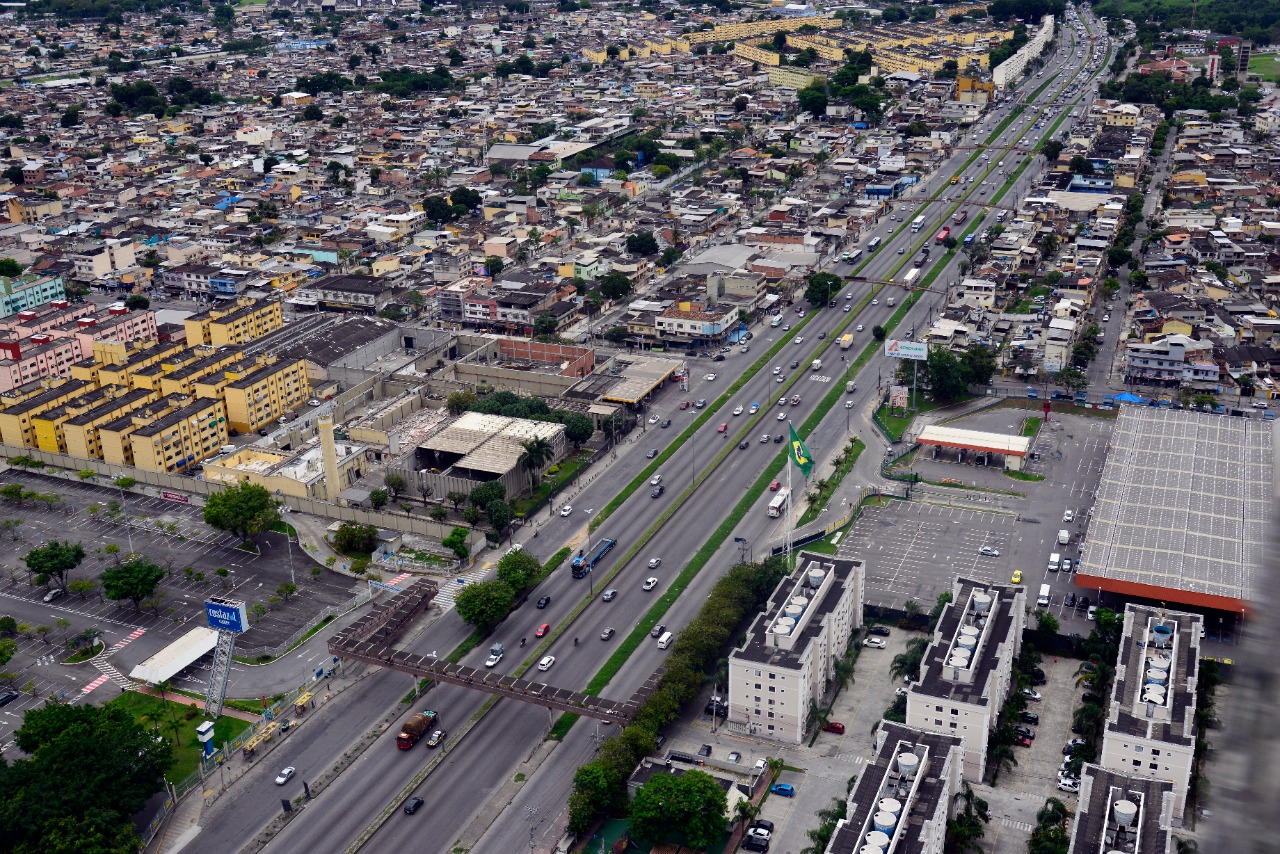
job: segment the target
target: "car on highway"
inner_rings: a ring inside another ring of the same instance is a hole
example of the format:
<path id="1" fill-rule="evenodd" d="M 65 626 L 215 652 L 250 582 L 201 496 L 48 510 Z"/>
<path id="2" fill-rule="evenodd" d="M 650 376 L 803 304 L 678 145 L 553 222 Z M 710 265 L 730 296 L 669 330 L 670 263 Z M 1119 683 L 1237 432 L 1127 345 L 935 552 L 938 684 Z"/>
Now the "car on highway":
<path id="1" fill-rule="evenodd" d="M 665 491 L 665 487 L 663 485 L 655 486 L 651 492 L 651 498 L 655 499 L 663 495 Z"/>
<path id="2" fill-rule="evenodd" d="M 998 557 L 1000 554 L 999 550 L 993 547 L 987 546 L 982 546 L 979 551 L 980 555 L 994 557 Z"/>
<path id="3" fill-rule="evenodd" d="M 801 401 L 800 395 L 796 394 L 791 397 L 789 402 L 791 406 L 796 406 L 800 405 Z"/>
<path id="4" fill-rule="evenodd" d="M 780 375 L 775 378 L 775 381 L 779 384 L 785 382 L 786 377 L 781 375 Z"/>
<path id="5" fill-rule="evenodd" d="M 697 399 L 694 404 L 695 409 L 701 409 L 705 407 L 707 403 L 707 399 Z"/>
<path id="6" fill-rule="evenodd" d="M 613 601 L 619 592 L 615 589 L 611 588 L 605 590 L 602 595 L 602 600 L 606 602 Z"/>
<path id="7" fill-rule="evenodd" d="M 780 481 L 775 480 L 770 483 L 769 488 L 770 491 L 777 491 L 780 489 L 781 485 Z"/>
<path id="8" fill-rule="evenodd" d="M 501 660 L 503 656 L 502 651 L 500 650 L 487 657 L 484 663 L 486 668 L 491 668 L 497 665 Z"/>
<path id="9" fill-rule="evenodd" d="M 657 473 L 649 481 L 650 485 L 657 485 L 661 483 L 663 478 L 661 474 Z"/>
<path id="10" fill-rule="evenodd" d="M 1011 579 L 1011 584 L 1018 584 L 1022 583 L 1023 578 L 1023 574 L 1022 570 L 1018 569 L 1013 572 Z"/>
<path id="11" fill-rule="evenodd" d="M 537 600 L 536 607 L 539 609 L 544 609 L 549 606 L 552 601 L 550 595 L 544 595 Z"/>
<path id="12" fill-rule="evenodd" d="M 1069 509 L 1064 512 L 1062 521 L 1065 523 L 1070 523 L 1074 521 L 1074 511 Z"/>
<path id="13" fill-rule="evenodd" d="M 902 255 L 905 254 L 905 248 L 900 248 L 896 251 L 898 255 Z"/>
<path id="14" fill-rule="evenodd" d="M 284 768 L 275 779 L 275 785 L 284 785 L 295 775 L 296 769 L 292 766 Z"/>
<path id="15" fill-rule="evenodd" d="M 854 401 L 850 400 L 846 400 L 844 404 L 844 408 L 849 409 L 854 408 Z"/>
<path id="16" fill-rule="evenodd" d="M 870 302 L 872 306 L 878 306 L 879 302 L 878 299 L 874 299 Z"/>
<path id="17" fill-rule="evenodd" d="M 567 504 L 561 508 L 560 513 L 561 516 L 564 517 L 571 515 L 573 509 L 571 505 Z"/>
<path id="18" fill-rule="evenodd" d="M 727 422 L 722 422 L 717 428 L 716 433 L 723 433 L 727 432 Z"/>
<path id="19" fill-rule="evenodd" d="M 785 440 L 783 434 L 775 434 L 773 441 L 775 443 L 781 443 Z"/>
<path id="20" fill-rule="evenodd" d="M 556 658 L 551 655 L 547 655 L 540 660 L 537 666 L 539 671 L 547 671 L 554 665 Z"/>
<path id="21" fill-rule="evenodd" d="M 662 420 L 659 424 L 660 428 L 665 429 L 670 427 L 672 423 L 670 418 Z"/>
<path id="22" fill-rule="evenodd" d="M 548 623 L 544 623 L 539 625 L 534 634 L 538 638 L 544 637 L 550 632 L 550 627 Z"/>
<path id="23" fill-rule="evenodd" d="M 863 640 L 863 646 L 878 649 L 886 649 L 886 644 L 883 639 L 874 637 L 869 637 Z"/>
<path id="24" fill-rule="evenodd" d="M 864 331 L 864 325 L 859 323 L 856 327 L 856 331 L 859 332 Z"/>
<path id="25" fill-rule="evenodd" d="M 657 568 L 661 563 L 661 557 L 654 557 L 649 560 L 647 564 L 649 568 Z"/>
<path id="26" fill-rule="evenodd" d="M 783 369 L 779 366 L 775 366 L 772 371 L 773 375 L 777 375 L 781 374 Z"/>
<path id="27" fill-rule="evenodd" d="M 650 634 L 652 638 L 657 638 L 661 636 L 665 631 L 665 626 L 662 624 L 656 624 L 651 630 Z"/>
<path id="28" fill-rule="evenodd" d="M 826 334 L 825 332 L 819 332 L 818 337 L 819 340 L 825 340 Z"/>
<path id="29" fill-rule="evenodd" d="M 843 308 L 844 313 L 849 313 L 851 310 L 851 306 L 845 304 L 844 309 Z"/>
<path id="30" fill-rule="evenodd" d="M 651 424 L 657 423 L 659 421 L 659 417 L 656 413 L 650 417 L 649 422 Z"/>
<path id="31" fill-rule="evenodd" d="M 642 586 L 642 590 L 647 591 L 653 590 L 658 585 L 658 579 L 651 576 L 645 580 Z"/>
<path id="32" fill-rule="evenodd" d="M 658 449 L 650 449 L 646 454 L 646 459 L 652 459 L 656 457 L 658 453 Z"/>
<path id="33" fill-rule="evenodd" d="M 770 439 L 770 435 L 767 433 L 763 433 L 759 441 L 760 444 L 765 444 L 769 443 Z"/>
<path id="34" fill-rule="evenodd" d="M 786 412 L 779 412 L 777 416 L 777 421 L 785 421 L 787 416 Z"/>
<path id="35" fill-rule="evenodd" d="M 704 379 L 709 382 L 715 380 L 717 376 L 714 372 L 705 374 Z"/>
<path id="36" fill-rule="evenodd" d="M 424 802 L 423 798 L 419 797 L 411 797 L 405 804 L 403 810 L 405 814 L 411 815 L 415 813 L 423 806 Z"/>
<path id="37" fill-rule="evenodd" d="M 802 344 L 805 340 L 803 336 L 797 336 L 794 340 L 793 344 L 798 345 Z"/>
<path id="38" fill-rule="evenodd" d="M 681 402 L 678 407 L 681 411 L 689 409 L 691 405 L 691 402 L 686 400 Z"/>
<path id="39" fill-rule="evenodd" d="M 612 638 L 615 633 L 615 629 L 612 627 L 606 627 L 601 633 L 600 638 L 602 641 L 606 641 Z"/>
<path id="40" fill-rule="evenodd" d="M 743 406 L 739 405 L 732 411 L 732 415 L 736 416 L 740 416 L 744 410 Z"/>
<path id="41" fill-rule="evenodd" d="M 444 742 L 447 737 L 447 732 L 442 729 L 434 731 L 426 742 L 426 746 L 429 748 L 433 748 L 437 747 Z"/>
<path id="42" fill-rule="evenodd" d="M 770 786 L 770 792 L 777 795 L 790 798 L 795 796 L 795 789 L 793 785 L 786 783 L 776 783 Z"/>
<path id="43" fill-rule="evenodd" d="M 755 414 L 760 408 L 760 404 L 753 401 L 749 409 L 749 414 Z"/>
<path id="44" fill-rule="evenodd" d="M 738 448 L 741 450 L 745 450 L 749 447 L 749 443 L 744 440 L 739 443 Z"/>

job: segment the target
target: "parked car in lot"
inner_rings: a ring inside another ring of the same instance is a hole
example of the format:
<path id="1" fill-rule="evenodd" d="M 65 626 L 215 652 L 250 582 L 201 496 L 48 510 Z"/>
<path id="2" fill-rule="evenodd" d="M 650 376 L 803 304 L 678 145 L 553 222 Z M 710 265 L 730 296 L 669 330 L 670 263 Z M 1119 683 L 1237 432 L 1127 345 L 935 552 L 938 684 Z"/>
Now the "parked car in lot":
<path id="1" fill-rule="evenodd" d="M 1035 731 L 1026 726 L 1019 725 L 1014 727 L 1014 732 L 1019 735 L 1027 738 L 1033 740 L 1035 739 Z"/>
<path id="2" fill-rule="evenodd" d="M 795 797 L 795 790 L 792 784 L 785 783 L 776 783 L 770 786 L 771 793 L 784 797 Z"/>
<path id="3" fill-rule="evenodd" d="M 883 639 L 875 637 L 869 637 L 863 640 L 863 646 L 878 649 L 886 649 L 886 644 Z"/>
<path id="4" fill-rule="evenodd" d="M 1041 693 L 1030 688 L 1023 688 L 1021 691 L 1022 695 L 1028 699 L 1034 701 L 1040 701 L 1042 697 Z"/>
<path id="5" fill-rule="evenodd" d="M 836 734 L 845 734 L 845 725 L 840 722 L 830 721 L 822 726 L 823 731 Z"/>
<path id="6" fill-rule="evenodd" d="M 1031 724 L 1038 725 L 1040 721 L 1039 716 L 1037 713 L 1026 711 L 1021 711 L 1019 717 L 1023 722 Z"/>
<path id="7" fill-rule="evenodd" d="M 884 637 L 890 636 L 891 632 L 889 627 L 881 625 L 873 625 L 868 630 L 868 634 Z"/>

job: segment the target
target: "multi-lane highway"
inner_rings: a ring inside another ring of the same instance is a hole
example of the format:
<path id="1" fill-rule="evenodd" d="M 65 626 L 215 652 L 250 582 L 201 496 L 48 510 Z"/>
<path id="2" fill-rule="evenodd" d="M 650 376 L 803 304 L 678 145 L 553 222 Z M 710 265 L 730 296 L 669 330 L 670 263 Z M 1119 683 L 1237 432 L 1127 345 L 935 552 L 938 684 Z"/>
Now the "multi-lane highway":
<path id="1" fill-rule="evenodd" d="M 603 569 L 612 568 L 719 451 L 730 453 L 612 583 L 620 593 L 612 603 L 595 598 L 572 625 L 544 650 L 558 660 L 541 678 L 552 685 L 583 686 L 764 468 L 780 451 L 780 444 L 759 442 L 762 434 L 786 432 L 778 412 L 798 424 L 810 415 L 833 381 L 842 382 L 835 346 L 823 354 L 823 371 L 807 370 L 816 352 L 859 323 L 864 325 L 850 357 L 868 343 L 872 326 L 886 323 L 896 309 L 887 305 L 889 294 L 901 299 L 904 291 L 886 288 L 858 314 L 826 309 L 811 313 L 803 329 L 758 328 L 748 355 L 735 348 L 722 363 L 693 358 L 688 393 L 664 392 L 649 411 L 674 421 L 670 430 L 647 424 L 596 479 L 571 499 L 576 511 L 567 518 L 551 514 L 527 546 L 544 558 L 565 543 L 586 546 L 589 516 L 618 494 L 646 466 L 645 449 L 667 447 L 699 413 L 695 408 L 678 409 L 680 401 L 715 398 L 775 341 L 788 341 L 661 469 L 666 493 L 653 499 L 647 487 L 634 493 L 596 533 L 618 539 L 620 547 L 603 560 Z M 372 836 L 373 851 L 406 845 L 447 852 L 548 731 L 551 719 L 545 709 L 503 700 L 461 740 L 448 743 L 445 760 L 413 793 L 426 801 L 416 816 L 396 814 Z M 390 732 L 366 752 L 268 846 L 272 850 L 338 850 L 352 843 L 384 808 L 397 805 L 408 783 L 434 755 L 425 747 L 399 751 Z M 279 797 L 301 794 L 272 786 L 268 770 L 294 764 L 301 778 L 316 778 L 387 703 L 409 690 L 411 680 L 400 674 L 377 674 L 366 679 L 344 720 L 351 725 L 312 729 L 310 724 L 274 752 L 272 768 L 242 782 L 248 788 L 226 809 L 221 804 L 202 821 L 203 832 L 216 839 L 242 839 L 276 815 Z M 902 223 L 886 218 L 865 240 L 879 234 L 884 244 L 858 273 L 869 279 L 888 279 L 895 265 L 911 258 L 915 242 L 932 238 L 952 205 L 911 201 L 939 195 L 965 196 L 973 219 L 978 204 L 993 198 L 1021 157 L 1011 153 L 975 161 L 960 171 L 973 152 L 961 150 L 894 208 Z M 522 789 L 512 809 L 475 850 L 518 850 L 529 839 L 528 806 L 540 838 L 563 808 L 573 772 L 592 752 L 597 728 L 586 721 L 575 728 Z M 531 601 L 506 620 L 493 637 L 506 643 L 508 652 L 498 669 L 508 673 L 534 653 L 534 629 L 544 621 L 557 630 L 568 611 L 586 595 L 593 579 L 575 580 L 563 569 L 542 585 L 534 596 L 550 595 L 551 605 L 538 610 Z M 664 616 L 667 626 L 680 627 L 696 614 L 716 578 L 738 555 L 727 545 Z M 485 696 L 443 685 L 416 704 L 440 711 L 443 727 L 456 732 L 484 704 Z M 646 641 L 603 693 L 626 697 L 660 664 L 664 653 Z M 1045 92 L 1045 130 L 1028 133 L 1038 109 L 1030 105 L 1003 136 L 1029 149 L 1065 107 L 1053 104 L 1052 94 L 1067 84 L 1055 80 Z M 449 651 L 467 635 L 466 627 L 451 613 L 409 644 L 415 652 Z M 1076 60 L 1073 32 L 1061 38 L 1066 65 L 1024 82 L 1018 93 L 1029 93 L 1054 74 L 1072 76 L 1085 60 Z M 764 514 L 765 496 L 739 527 L 763 545 L 782 523 Z M 873 392 L 878 371 L 887 377 L 894 366 L 878 355 L 858 378 L 858 400 Z M 812 445 L 843 436 L 846 412 L 833 412 L 813 434 Z M 929 294 L 909 311 L 900 329 L 924 324 L 939 294 Z M 936 289 L 958 275 L 953 258 L 938 275 Z M 850 284 L 854 305 L 872 289 L 871 283 Z M 782 390 L 802 397 L 799 406 L 777 406 Z M 759 403 L 765 418 L 748 430 L 751 403 Z M 919 214 L 927 220 L 918 234 L 901 226 Z M 643 592 L 640 583 L 651 574 L 660 579 L 656 591 Z M 1014 107 L 1012 100 L 997 108 L 992 128 Z M 480 666 L 485 655 L 477 649 L 463 663 Z M 598 639 L 606 625 L 618 630 L 611 642 Z M 796 326 L 799 316 L 787 311 L 784 322 Z M 656 570 L 646 565 L 653 556 L 663 561 Z M 848 274 L 853 269 L 841 264 L 833 272 Z M 721 422 L 730 425 L 726 434 L 715 432 Z"/>

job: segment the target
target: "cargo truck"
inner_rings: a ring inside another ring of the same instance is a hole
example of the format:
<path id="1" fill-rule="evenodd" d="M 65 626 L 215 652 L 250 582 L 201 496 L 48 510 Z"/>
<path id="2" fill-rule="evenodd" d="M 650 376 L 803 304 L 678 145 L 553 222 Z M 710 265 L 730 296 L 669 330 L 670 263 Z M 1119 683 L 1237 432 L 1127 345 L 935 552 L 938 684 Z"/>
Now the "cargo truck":
<path id="1" fill-rule="evenodd" d="M 854 338 L 853 333 L 847 333 L 839 338 L 839 345 L 841 350 L 848 350 L 852 345 Z"/>
<path id="2" fill-rule="evenodd" d="M 814 359 L 811 365 L 811 370 L 816 371 L 821 369 L 822 363 L 820 359 Z"/>
<path id="3" fill-rule="evenodd" d="M 966 221 L 969 213 L 967 209 L 962 209 L 955 213 L 952 218 L 952 222 L 957 225 L 962 224 Z"/>
<path id="4" fill-rule="evenodd" d="M 616 544 L 615 539 L 603 538 L 587 551 L 580 550 L 577 556 L 572 560 L 572 577 L 577 578 L 585 577 L 594 567 Z"/>
<path id="5" fill-rule="evenodd" d="M 946 226 L 939 231 L 935 238 L 935 243 L 939 245 L 943 244 L 950 235 L 951 231 L 950 227 Z"/>
<path id="6" fill-rule="evenodd" d="M 433 729 L 439 720 L 438 713 L 429 709 L 412 715 L 404 724 L 396 739 L 397 746 L 404 751 L 413 747 L 419 739 Z"/>

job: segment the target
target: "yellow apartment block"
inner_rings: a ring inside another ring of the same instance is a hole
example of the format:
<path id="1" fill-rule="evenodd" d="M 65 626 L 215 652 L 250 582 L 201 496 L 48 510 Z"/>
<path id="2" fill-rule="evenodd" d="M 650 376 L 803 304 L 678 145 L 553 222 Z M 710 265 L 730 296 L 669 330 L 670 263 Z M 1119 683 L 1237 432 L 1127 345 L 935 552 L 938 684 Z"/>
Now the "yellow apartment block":
<path id="1" fill-rule="evenodd" d="M 743 42 L 737 42 L 734 46 L 734 54 L 748 61 L 758 63 L 764 66 L 779 66 L 781 61 L 780 55 L 774 51 L 768 50 Z"/>
<path id="2" fill-rule="evenodd" d="M 208 387 L 207 381 L 197 381 L 196 386 L 198 395 L 212 398 L 221 396 L 225 402 L 229 425 L 240 432 L 255 431 L 277 420 L 288 411 L 304 405 L 310 393 L 305 360 L 283 361 L 264 356 L 257 364 L 241 373 L 228 370 L 223 373 L 224 379 L 217 384 L 221 394 L 208 394 L 200 389 Z"/>
<path id="3" fill-rule="evenodd" d="M 181 471 L 218 453 L 229 437 L 225 406 L 221 400 L 195 399 L 159 418 L 146 423 L 136 424 L 129 438 L 134 465 L 145 470 L 163 472 Z"/>
<path id="4" fill-rule="evenodd" d="M 5 444 L 27 447 L 36 447 L 34 418 L 47 411 L 85 394 L 94 388 L 90 382 L 72 377 L 61 381 L 50 381 L 50 386 L 41 390 L 37 394 L 24 396 L 21 400 L 9 403 L 9 394 L 0 399 L 6 404 L 0 411 L 0 438 Z"/>
<path id="5" fill-rule="evenodd" d="M 133 412 L 156 401 L 157 393 L 147 390 L 128 391 L 122 387 L 109 386 L 82 398 L 44 412 L 33 419 L 37 448 L 52 453 L 65 453 L 84 458 L 101 458 L 101 453 L 96 428 L 100 425 Z"/>
<path id="6" fill-rule="evenodd" d="M 184 364 L 174 370 L 163 373 L 157 378 L 157 389 L 163 395 L 197 395 L 196 385 L 197 381 L 207 376 L 215 374 L 237 364 L 243 357 L 241 347 L 227 347 L 223 348 L 201 347 L 196 349 L 199 357 Z"/>
<path id="7" fill-rule="evenodd" d="M 814 72 L 808 69 L 798 68 L 791 66 L 779 66 L 768 69 L 768 80 L 771 85 L 799 90 L 804 88 L 816 81 L 823 81 L 827 79 L 825 75 Z"/>
<path id="8" fill-rule="evenodd" d="M 185 319 L 184 323 L 188 345 L 206 344 L 217 346 L 233 344 L 243 345 L 283 327 L 283 314 L 282 303 L 277 300 L 255 300 L 245 296 L 225 306 L 218 306 Z"/>
<path id="9" fill-rule="evenodd" d="M 821 35 L 807 33 L 787 35 L 787 45 L 799 50 L 809 48 L 822 58 L 830 61 L 843 63 L 845 59 L 845 46 L 839 42 Z"/>
<path id="10" fill-rule="evenodd" d="M 123 343 L 108 341 L 93 341 L 93 362 L 83 361 L 72 366 L 72 377 L 92 383 L 98 386 L 115 385 L 131 387 L 134 374 L 170 358 L 180 356 L 187 346 L 182 343 L 172 343 L 158 344 L 153 341 L 138 341 Z"/>
<path id="11" fill-rule="evenodd" d="M 773 19 L 761 21 L 719 25 L 708 31 L 700 31 L 687 34 L 688 41 L 694 44 L 699 43 L 725 41 L 733 41 L 771 34 L 781 31 L 791 32 L 809 26 L 819 29 L 839 29 L 843 22 L 833 17 L 809 17 L 803 18 Z"/>

